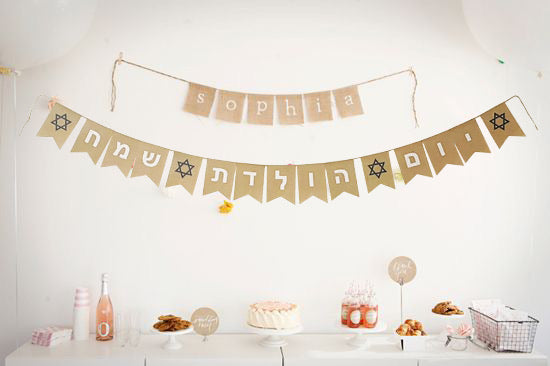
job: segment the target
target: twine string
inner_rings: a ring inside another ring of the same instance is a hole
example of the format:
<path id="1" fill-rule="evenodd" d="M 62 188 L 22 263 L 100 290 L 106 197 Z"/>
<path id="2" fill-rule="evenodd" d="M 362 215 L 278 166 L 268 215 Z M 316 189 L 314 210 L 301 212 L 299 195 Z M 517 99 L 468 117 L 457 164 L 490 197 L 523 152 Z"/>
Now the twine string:
<path id="1" fill-rule="evenodd" d="M 112 82 L 111 103 L 111 112 L 113 112 L 115 108 L 117 95 L 117 89 L 115 81 L 115 75 L 117 67 L 119 64 L 123 63 L 148 71 L 189 84 L 191 83 L 189 80 L 162 72 L 146 66 L 123 59 L 123 55 L 121 52 L 118 59 L 114 61 L 111 82 Z M 358 86 L 382 80 L 406 73 L 410 74 L 413 78 L 414 83 L 411 98 L 412 110 L 416 128 L 419 127 L 416 108 L 416 92 L 418 84 L 417 76 L 412 67 L 410 68 L 374 78 L 355 84 Z"/>

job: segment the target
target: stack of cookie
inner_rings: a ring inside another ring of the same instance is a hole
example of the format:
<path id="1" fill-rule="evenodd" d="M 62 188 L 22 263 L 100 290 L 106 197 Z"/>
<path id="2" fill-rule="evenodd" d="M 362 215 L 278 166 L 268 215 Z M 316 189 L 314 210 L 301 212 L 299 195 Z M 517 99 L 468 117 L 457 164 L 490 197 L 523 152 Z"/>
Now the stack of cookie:
<path id="1" fill-rule="evenodd" d="M 192 323 L 186 320 L 181 320 L 183 318 L 172 315 L 163 315 L 158 317 L 158 322 L 154 324 L 154 328 L 161 332 L 170 332 L 188 329 Z"/>
<path id="2" fill-rule="evenodd" d="M 436 304 L 436 305 L 432 310 L 433 313 L 443 315 L 462 315 L 464 314 L 462 310 L 460 310 L 457 306 L 452 304 L 451 301 L 446 301 Z"/>

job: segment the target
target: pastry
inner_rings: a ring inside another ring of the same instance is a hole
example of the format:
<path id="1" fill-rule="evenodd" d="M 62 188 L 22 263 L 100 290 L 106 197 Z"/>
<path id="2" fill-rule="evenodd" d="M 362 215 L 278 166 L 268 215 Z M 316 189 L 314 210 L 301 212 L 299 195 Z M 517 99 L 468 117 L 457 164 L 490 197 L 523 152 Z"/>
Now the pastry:
<path id="1" fill-rule="evenodd" d="M 441 302 L 435 305 L 435 306 L 432 310 L 432 312 L 437 314 L 444 315 L 462 315 L 464 314 L 462 310 L 460 310 L 457 306 L 452 304 L 451 301 L 444 301 L 446 302 Z"/>
<path id="2" fill-rule="evenodd" d="M 396 329 L 396 333 L 401 336 L 423 336 L 427 335 L 423 328 L 423 326 L 421 322 L 416 320 L 410 319 L 408 319 Z"/>
<path id="3" fill-rule="evenodd" d="M 289 329 L 301 326 L 298 306 L 294 304 L 276 301 L 267 301 L 253 304 L 249 306 L 248 315 L 248 324 L 255 327 L 270 329 Z"/>
<path id="4" fill-rule="evenodd" d="M 158 317 L 158 321 L 152 326 L 160 332 L 168 332 L 182 330 L 187 329 L 191 326 L 191 322 L 187 321 L 188 320 L 183 320 L 179 317 L 172 315 L 163 315 Z"/>

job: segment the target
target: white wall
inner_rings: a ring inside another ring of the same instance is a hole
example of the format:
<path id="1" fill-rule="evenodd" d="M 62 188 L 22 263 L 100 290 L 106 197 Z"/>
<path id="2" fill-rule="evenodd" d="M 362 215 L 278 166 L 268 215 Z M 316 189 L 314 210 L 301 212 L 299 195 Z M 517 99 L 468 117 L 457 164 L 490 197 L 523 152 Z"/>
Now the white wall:
<path id="1" fill-rule="evenodd" d="M 34 137 L 47 112 L 42 104 L 18 141 L 19 259 L 18 340 L 26 340 L 34 326 L 70 322 L 74 286 L 90 286 L 97 295 L 101 271 L 111 272 L 114 305 L 117 309 L 140 308 L 146 325 L 157 314 L 172 311 L 188 316 L 198 306 L 212 306 L 222 316 L 221 331 L 243 331 L 247 304 L 272 297 L 301 303 L 307 332 L 332 332 L 340 300 L 350 279 L 370 278 L 377 286 L 383 319 L 394 325 L 399 317 L 399 289 L 387 276 L 386 264 L 396 255 L 412 256 L 418 265 L 418 277 L 405 288 L 405 315 L 424 321 L 433 332 L 439 326 L 429 314 L 434 303 L 448 298 L 465 307 L 472 298 L 498 297 L 543 319 L 538 336 L 539 348 L 550 352 L 546 285 L 542 284 L 550 234 L 544 218 L 549 212 L 549 197 L 544 188 L 550 180 L 543 158 L 549 154 L 547 129 L 543 114 L 543 90 L 549 91 L 547 80 L 497 62 L 478 47 L 465 26 L 459 1 L 313 1 L 264 3 L 243 1 L 169 1 L 154 5 L 146 1 L 101 2 L 92 31 L 78 47 L 63 59 L 25 72 L 19 80 L 19 116 L 24 115 L 38 94 L 56 95 L 75 110 L 118 131 L 155 144 L 201 156 L 243 162 L 274 164 L 323 162 L 361 156 L 410 143 L 463 122 L 516 93 L 522 95 L 542 128 L 536 133 L 517 103 L 510 103 L 528 137 L 510 139 L 500 151 L 491 143 L 492 154 L 475 155 L 465 167 L 447 167 L 434 179 L 420 177 L 394 191 L 382 187 L 367 195 L 363 182 L 360 198 L 344 196 L 328 204 L 312 199 L 296 207 L 280 200 L 262 205 L 247 197 L 236 201 L 234 212 L 226 217 L 216 213 L 222 197 L 191 195 L 178 188 L 163 192 L 145 178 L 125 179 L 116 168 L 93 167 L 87 155 L 69 153 L 74 136 L 60 152 L 52 140 Z M 182 112 L 186 85 L 123 65 L 119 68 L 117 109 L 109 113 L 111 65 L 121 50 L 125 58 L 222 89 L 266 93 L 303 92 L 332 89 L 413 66 L 419 77 L 417 106 L 421 129 L 414 129 L 410 108 L 411 79 L 404 76 L 361 87 L 366 115 L 352 119 L 294 127 L 238 125 L 200 118 Z"/>

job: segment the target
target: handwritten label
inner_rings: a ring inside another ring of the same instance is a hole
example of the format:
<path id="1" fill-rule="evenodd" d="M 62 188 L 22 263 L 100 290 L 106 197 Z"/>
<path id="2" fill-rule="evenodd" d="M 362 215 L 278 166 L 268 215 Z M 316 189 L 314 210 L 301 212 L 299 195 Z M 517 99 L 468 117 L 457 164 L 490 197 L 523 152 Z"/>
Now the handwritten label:
<path id="1" fill-rule="evenodd" d="M 213 334 L 218 328 L 219 324 L 219 318 L 216 312 L 209 308 L 204 307 L 198 309 L 192 314 L 191 319 L 193 326 L 195 332 L 201 335 L 206 336 Z"/>
<path id="2" fill-rule="evenodd" d="M 415 277 L 416 273 L 416 266 L 413 260 L 409 258 L 404 256 L 400 256 L 393 259 L 390 263 L 388 267 L 388 272 L 391 278 L 396 282 L 402 285 L 402 284 L 410 282 Z"/>

